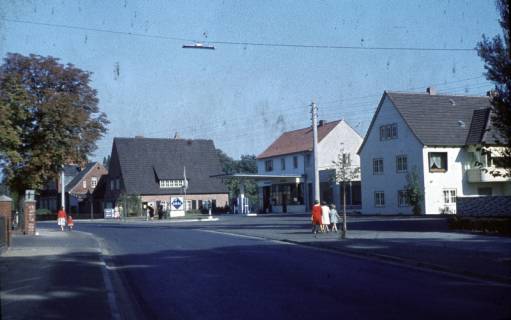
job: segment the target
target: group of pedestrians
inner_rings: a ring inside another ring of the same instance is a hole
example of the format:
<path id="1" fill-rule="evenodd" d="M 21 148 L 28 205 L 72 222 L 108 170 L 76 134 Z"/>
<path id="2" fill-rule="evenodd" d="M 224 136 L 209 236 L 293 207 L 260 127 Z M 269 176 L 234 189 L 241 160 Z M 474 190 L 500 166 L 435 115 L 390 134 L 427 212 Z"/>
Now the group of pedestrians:
<path id="1" fill-rule="evenodd" d="M 58 212 L 57 215 L 57 223 L 60 227 L 62 232 L 63 231 L 64 231 L 66 227 L 69 228 L 70 232 L 73 229 L 74 223 L 73 219 L 71 215 L 67 215 L 63 207 L 61 207 Z"/>
<path id="2" fill-rule="evenodd" d="M 334 232 L 338 232 L 337 225 L 341 219 L 338 213 L 334 204 L 327 205 L 324 201 L 321 206 L 318 200 L 316 200 L 312 209 L 312 214 L 311 218 L 313 226 L 312 231 L 316 238 L 318 233 Z"/>

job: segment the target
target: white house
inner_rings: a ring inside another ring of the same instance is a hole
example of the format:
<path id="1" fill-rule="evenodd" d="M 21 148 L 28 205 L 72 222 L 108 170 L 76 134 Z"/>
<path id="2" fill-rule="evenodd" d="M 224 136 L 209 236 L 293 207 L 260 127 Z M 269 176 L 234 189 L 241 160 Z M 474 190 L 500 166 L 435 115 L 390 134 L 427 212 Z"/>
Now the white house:
<path id="1" fill-rule="evenodd" d="M 499 167 L 499 143 L 491 124 L 489 97 L 436 95 L 429 87 L 426 94 L 410 93 L 384 92 L 363 142 L 358 152 L 361 160 L 362 202 L 362 214 L 412 214 L 407 195 L 408 176 L 415 172 L 424 197 L 421 212 L 428 214 L 454 213 L 456 209 L 456 196 L 511 195 L 511 183 L 509 178 L 495 177 L 485 172 Z M 488 152 L 480 151 L 484 144 Z"/>
<path id="2" fill-rule="evenodd" d="M 303 212 L 308 210 L 313 202 L 312 189 L 314 164 L 313 163 L 313 135 L 311 127 L 285 132 L 278 138 L 263 152 L 257 156 L 258 180 L 260 207 L 266 212 Z M 349 156 L 353 166 L 359 166 L 359 158 L 356 153 L 362 141 L 362 137 L 344 120 L 332 121 L 334 122 L 319 121 L 318 130 L 318 147 L 320 178 L 320 200 L 340 205 L 341 196 L 339 185 L 332 182 L 333 164 L 342 148 Z M 360 206 L 360 181 L 354 181 L 347 193 L 348 205 L 355 206 Z"/>

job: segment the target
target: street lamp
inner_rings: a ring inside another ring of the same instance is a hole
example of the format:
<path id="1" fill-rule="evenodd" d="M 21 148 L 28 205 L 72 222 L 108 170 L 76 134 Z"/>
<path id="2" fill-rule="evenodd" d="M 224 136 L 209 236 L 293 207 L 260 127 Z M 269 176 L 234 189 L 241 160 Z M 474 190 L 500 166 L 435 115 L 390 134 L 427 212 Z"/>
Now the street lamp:
<path id="1" fill-rule="evenodd" d="M 187 49 L 200 49 L 215 50 L 215 47 L 211 45 L 204 44 L 199 42 L 196 42 L 192 44 L 186 44 L 182 46 L 182 48 Z"/>

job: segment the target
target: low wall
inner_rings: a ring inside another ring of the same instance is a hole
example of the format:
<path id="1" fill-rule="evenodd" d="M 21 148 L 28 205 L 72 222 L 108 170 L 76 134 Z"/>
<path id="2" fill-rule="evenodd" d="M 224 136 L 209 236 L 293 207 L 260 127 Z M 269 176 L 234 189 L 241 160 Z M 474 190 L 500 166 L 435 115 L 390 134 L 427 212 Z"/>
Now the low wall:
<path id="1" fill-rule="evenodd" d="M 456 204 L 457 215 L 462 216 L 471 216 L 494 217 L 511 217 L 511 196 L 485 196 L 483 197 L 458 197 Z"/>

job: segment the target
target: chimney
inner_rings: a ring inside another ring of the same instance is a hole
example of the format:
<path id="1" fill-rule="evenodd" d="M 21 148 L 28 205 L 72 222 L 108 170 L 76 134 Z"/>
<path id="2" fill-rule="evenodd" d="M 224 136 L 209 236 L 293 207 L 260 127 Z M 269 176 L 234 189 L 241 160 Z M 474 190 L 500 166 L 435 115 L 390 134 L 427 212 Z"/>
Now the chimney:
<path id="1" fill-rule="evenodd" d="M 436 95 L 436 89 L 434 87 L 430 86 L 428 88 L 427 86 L 426 92 L 430 95 Z"/>
<path id="2" fill-rule="evenodd" d="M 322 126 L 327 122 L 324 120 L 319 120 L 318 125 L 318 126 Z"/>

